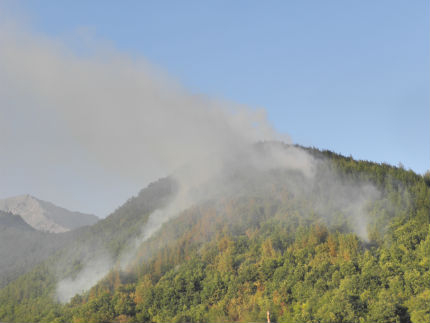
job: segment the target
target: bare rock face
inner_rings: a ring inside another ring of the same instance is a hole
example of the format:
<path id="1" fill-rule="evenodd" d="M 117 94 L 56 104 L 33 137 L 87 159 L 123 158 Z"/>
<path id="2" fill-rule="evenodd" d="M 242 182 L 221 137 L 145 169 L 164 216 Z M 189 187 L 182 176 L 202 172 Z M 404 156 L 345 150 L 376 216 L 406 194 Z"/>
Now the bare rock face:
<path id="1" fill-rule="evenodd" d="M 72 230 L 82 226 L 91 225 L 98 221 L 97 217 L 93 215 L 77 212 L 73 212 L 57 206 L 49 202 L 39 200 L 32 196 L 28 195 L 23 195 L 4 199 L 0 199 L 0 210 L 21 216 L 24 221 L 36 230 L 53 233 L 59 233 Z"/>

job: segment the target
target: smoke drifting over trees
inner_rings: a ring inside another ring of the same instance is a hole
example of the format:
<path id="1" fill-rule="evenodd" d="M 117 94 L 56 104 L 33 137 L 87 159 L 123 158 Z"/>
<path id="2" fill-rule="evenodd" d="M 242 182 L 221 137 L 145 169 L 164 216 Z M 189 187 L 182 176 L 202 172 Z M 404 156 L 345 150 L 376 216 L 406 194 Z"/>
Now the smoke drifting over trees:
<path id="1" fill-rule="evenodd" d="M 122 177 L 144 183 L 170 174 L 179 187 L 176 194 L 168 205 L 153 212 L 139 235 L 129 242 L 129 249 L 120 256 L 125 267 L 139 245 L 145 241 L 165 223 L 192 205 L 218 197 L 239 195 L 255 187 L 259 195 L 264 193 L 255 176 L 275 170 L 286 170 L 296 175 L 287 177 L 286 187 L 297 195 L 312 201 L 316 211 L 329 220 L 334 210 L 343 210 L 356 224 L 357 232 L 363 239 L 367 239 L 366 227 L 367 223 L 366 205 L 379 195 L 378 191 L 368 183 L 345 183 L 321 161 L 299 148 L 277 144 L 265 144 L 262 150 L 255 146 L 256 142 L 281 140 L 291 145 L 289 137 L 277 133 L 268 122 L 263 110 L 191 93 L 143 59 L 133 59 L 110 48 L 97 47 L 88 55 L 80 55 L 67 48 L 59 41 L 28 33 L 21 28 L 9 24 L 0 29 L 0 104 L 6 116 L 0 125 L 5 134 L 0 137 L 0 142 L 11 156 L 10 162 L 31 158 L 33 164 L 49 169 L 71 162 L 72 172 L 80 170 L 73 166 L 78 158 Z M 106 274 L 114 266 L 115 260 L 103 250 L 89 248 L 81 261 L 82 268 L 77 277 L 62 279 L 57 288 L 58 299 L 65 302 L 76 293 L 89 288 Z M 319 200 L 311 200 L 316 188 L 320 191 L 322 186 L 324 191 Z"/>

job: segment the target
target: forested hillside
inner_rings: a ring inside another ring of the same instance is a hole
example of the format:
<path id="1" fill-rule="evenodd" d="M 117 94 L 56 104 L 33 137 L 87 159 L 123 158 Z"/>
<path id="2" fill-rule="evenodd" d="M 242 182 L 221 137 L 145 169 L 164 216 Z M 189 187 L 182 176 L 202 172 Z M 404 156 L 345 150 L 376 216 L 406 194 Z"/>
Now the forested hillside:
<path id="1" fill-rule="evenodd" d="M 70 232 L 57 234 L 37 231 L 29 225 L 18 215 L 0 211 L 0 288 L 6 285 L 28 271 L 34 266 L 42 262 L 64 247 L 73 240 L 74 233 Z"/>
<path id="2" fill-rule="evenodd" d="M 243 177 L 240 172 L 235 175 L 245 188 L 234 193 L 206 200 L 189 207 L 167 223 L 150 239 L 139 244 L 127 266 L 120 265 L 120 254 L 128 248 L 152 212 L 167 203 L 177 188 L 169 178 L 151 185 L 108 217 L 82 233 L 78 239 L 59 253 L 0 290 L 0 322 L 166 322 L 264 322 L 268 310 L 273 322 L 430 322 L 430 178 L 398 167 L 355 160 L 326 151 L 306 149 L 317 160 L 324 161 L 312 184 L 300 173 L 289 170 L 272 170 Z M 77 275 L 85 260 L 102 248 L 116 260 L 106 276 L 88 291 L 75 296 L 69 302 L 61 303 L 56 296 L 57 286 L 64 277 Z M 329 171 L 336 174 L 336 178 L 324 176 Z M 356 194 L 350 202 L 348 191 Z"/>

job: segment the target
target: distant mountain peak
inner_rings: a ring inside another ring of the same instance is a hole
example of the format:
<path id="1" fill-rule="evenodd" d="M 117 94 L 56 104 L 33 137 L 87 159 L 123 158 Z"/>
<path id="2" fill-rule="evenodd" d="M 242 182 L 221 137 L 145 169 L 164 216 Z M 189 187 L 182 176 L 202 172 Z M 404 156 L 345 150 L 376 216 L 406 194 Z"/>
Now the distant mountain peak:
<path id="1" fill-rule="evenodd" d="M 93 215 L 70 211 L 64 208 L 57 206 L 50 202 L 40 200 L 29 194 L 25 194 L 4 199 L 0 199 L 0 210 L 6 212 L 21 216 L 24 221 L 36 230 L 54 233 L 59 233 L 72 230 L 82 226 L 91 225 L 97 222 L 98 218 Z"/>

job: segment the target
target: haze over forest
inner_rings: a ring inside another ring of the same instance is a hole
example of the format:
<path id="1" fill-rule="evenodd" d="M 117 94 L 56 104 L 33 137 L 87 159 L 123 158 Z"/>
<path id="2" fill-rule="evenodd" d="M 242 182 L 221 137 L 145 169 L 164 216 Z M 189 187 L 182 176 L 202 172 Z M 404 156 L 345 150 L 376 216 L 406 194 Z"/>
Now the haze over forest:
<path id="1" fill-rule="evenodd" d="M 21 12 L 20 5 L 0 5 L 0 74 L 0 146 L 4 154 L 0 161 L 0 301 L 0 322 L 264 322 L 269 311 L 273 322 L 384 322 L 421 323 L 430 321 L 430 175 L 427 162 L 418 172 L 396 163 L 380 160 L 381 156 L 396 156 L 402 148 L 386 146 L 390 152 L 368 161 L 294 141 L 273 119 L 273 108 L 239 102 L 255 102 L 254 92 L 271 93 L 263 81 L 257 89 L 250 84 L 260 77 L 259 72 L 249 78 L 248 100 L 240 101 L 229 96 L 205 94 L 137 52 L 124 50 L 84 30 L 74 38 L 33 28 L 33 21 L 4 14 Z M 397 120 L 411 136 L 429 128 L 418 123 L 411 128 L 410 121 L 429 115 L 421 109 L 428 103 L 428 76 L 422 76 L 399 46 L 415 79 L 415 92 L 408 92 L 411 85 L 397 74 L 398 84 L 380 85 L 380 93 L 371 92 L 357 71 L 349 77 L 353 91 L 338 91 L 338 113 L 328 117 L 327 102 L 323 92 L 301 89 L 303 103 L 285 107 L 294 118 L 309 104 L 319 104 L 300 125 L 317 138 L 331 131 L 338 142 L 348 142 L 353 129 L 340 128 L 337 117 L 348 115 L 345 124 L 361 123 L 358 137 L 369 138 L 371 120 L 382 120 L 375 106 L 387 107 L 399 98 L 394 89 L 403 89 L 410 105 L 410 119 L 397 116 Z M 331 63 L 336 76 L 344 61 L 353 70 L 355 56 L 349 56 L 348 40 L 339 45 L 334 40 L 352 38 L 342 31 L 328 38 L 338 50 L 339 64 L 324 58 L 324 47 L 306 61 L 295 61 L 299 66 L 317 59 Z M 302 75 L 296 72 L 288 82 L 273 73 L 271 87 L 286 90 L 293 98 Z M 295 33 L 289 24 L 275 28 L 269 23 L 272 37 L 281 29 L 296 46 L 300 39 L 310 39 L 312 28 Z M 335 20 L 362 39 L 375 50 L 373 57 L 383 57 L 367 27 L 357 33 L 350 22 Z M 417 19 L 404 26 L 404 34 L 412 34 L 423 20 Z M 369 18 L 369 25 L 377 26 L 365 4 L 355 14 Z M 329 74 L 319 84 L 342 88 Z M 366 145 L 371 152 L 380 144 L 378 135 Z M 387 66 L 381 64 L 381 73 L 398 61 L 387 55 Z M 422 151 L 422 142 L 411 140 L 408 148 Z M 284 16 L 272 11 L 273 21 L 285 22 Z M 298 5 L 285 9 L 284 14 L 305 9 Z M 397 4 L 390 8 L 392 16 L 401 13 Z M 337 8 L 357 19 L 351 8 Z M 211 29 L 203 23 L 201 33 L 209 36 Z M 357 62 L 371 72 L 361 55 Z M 313 84 L 307 65 L 302 71 Z M 157 5 L 148 5 L 147 10 L 158 13 Z M 385 30 L 375 29 L 377 35 L 388 37 Z M 305 100 L 315 94 L 322 102 Z M 379 134 L 391 134 L 381 124 Z M 308 55 L 305 44 L 296 50 Z M 381 80 L 376 71 L 367 78 Z M 258 65 L 247 64 L 247 70 L 259 69 Z M 332 25 L 321 25 L 322 30 L 332 30 Z M 352 86 L 360 80 L 361 91 Z M 267 46 L 267 52 L 276 52 L 275 47 Z M 235 77 L 233 68 L 224 73 Z M 286 40 L 283 50 L 291 53 Z M 194 53 L 195 64 L 199 64 L 199 55 Z M 285 73 L 279 60 L 279 74 Z M 165 33 L 151 29 L 153 35 Z M 195 65 L 187 64 L 191 74 Z M 279 118 L 289 125 L 288 117 Z M 258 44 L 268 44 L 260 37 Z M 178 25 L 177 33 L 187 22 Z M 417 39 L 424 34 L 416 31 Z M 81 212 L 96 213 L 99 217 Z"/>

